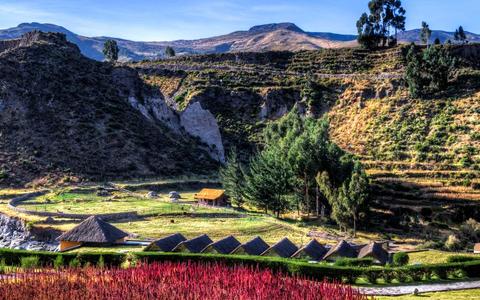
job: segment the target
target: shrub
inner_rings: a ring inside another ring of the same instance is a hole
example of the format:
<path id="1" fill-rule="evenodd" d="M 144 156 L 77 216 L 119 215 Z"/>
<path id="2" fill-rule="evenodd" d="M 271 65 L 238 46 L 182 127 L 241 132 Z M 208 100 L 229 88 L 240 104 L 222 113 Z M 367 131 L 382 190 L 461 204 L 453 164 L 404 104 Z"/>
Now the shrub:
<path id="1" fill-rule="evenodd" d="M 396 269 L 394 272 L 394 276 L 396 280 L 400 283 L 403 283 L 407 281 L 408 273 L 403 269 Z"/>
<path id="2" fill-rule="evenodd" d="M 102 268 L 106 267 L 105 266 L 105 262 L 103 256 L 104 255 L 101 255 L 97 263 L 97 267 Z"/>
<path id="3" fill-rule="evenodd" d="M 463 262 L 476 261 L 480 260 L 480 257 L 469 256 L 463 255 L 452 255 L 454 256 L 449 256 L 447 259 L 447 263 L 459 263 Z"/>
<path id="4" fill-rule="evenodd" d="M 460 239 L 455 235 L 449 235 L 447 240 L 445 242 L 445 248 L 448 250 L 452 251 L 456 250 L 461 249 L 462 245 Z"/>
<path id="5" fill-rule="evenodd" d="M 6 267 L 5 259 L 1 259 L 0 262 L 0 275 L 4 273 L 5 273 Z"/>
<path id="6" fill-rule="evenodd" d="M 53 263 L 53 267 L 56 269 L 59 269 L 65 266 L 65 262 L 63 258 L 63 255 L 58 255 L 55 259 Z"/>
<path id="7" fill-rule="evenodd" d="M 357 266 L 362 267 L 367 267 L 372 265 L 373 263 L 373 259 L 371 258 L 364 258 L 360 259 L 356 258 L 340 258 L 335 261 L 334 265 L 336 266 L 351 267 Z"/>
<path id="8" fill-rule="evenodd" d="M 396 266 L 403 266 L 407 265 L 409 261 L 409 257 L 407 253 L 403 252 L 398 252 L 393 255 L 393 264 Z"/>
<path id="9" fill-rule="evenodd" d="M 35 268 L 40 266 L 40 261 L 39 257 L 35 256 L 30 256 L 28 257 L 22 257 L 20 260 L 20 266 L 23 268 L 28 269 Z"/>
<path id="10" fill-rule="evenodd" d="M 72 259 L 69 263 L 69 267 L 73 268 L 77 268 L 81 266 L 80 260 L 77 258 Z"/>
<path id="11" fill-rule="evenodd" d="M 369 283 L 374 284 L 376 284 L 380 274 L 376 271 L 374 270 L 370 270 L 365 272 L 365 277 Z"/>

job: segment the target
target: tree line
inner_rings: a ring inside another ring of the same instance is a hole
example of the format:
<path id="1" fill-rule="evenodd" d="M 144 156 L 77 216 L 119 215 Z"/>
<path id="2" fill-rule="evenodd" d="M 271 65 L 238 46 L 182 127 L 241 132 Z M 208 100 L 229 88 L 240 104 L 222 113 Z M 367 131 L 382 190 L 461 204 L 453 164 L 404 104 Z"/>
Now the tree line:
<path id="1" fill-rule="evenodd" d="M 235 205 L 242 206 L 246 204 L 257 208 L 278 217 L 287 212 L 296 211 L 300 214 L 313 214 L 319 217 L 328 212 L 331 218 L 344 230 L 351 228 L 355 234 L 358 221 L 365 219 L 368 208 L 368 196 L 369 181 L 361 164 L 354 156 L 344 151 L 331 141 L 329 135 L 329 127 L 327 119 L 316 119 L 308 117 L 302 117 L 295 109 L 279 120 L 268 125 L 263 132 L 264 142 L 260 151 L 250 159 L 248 163 L 243 164 L 239 159 L 236 151 L 232 151 L 228 156 L 227 162 L 220 172 L 221 179 L 227 194 Z"/>

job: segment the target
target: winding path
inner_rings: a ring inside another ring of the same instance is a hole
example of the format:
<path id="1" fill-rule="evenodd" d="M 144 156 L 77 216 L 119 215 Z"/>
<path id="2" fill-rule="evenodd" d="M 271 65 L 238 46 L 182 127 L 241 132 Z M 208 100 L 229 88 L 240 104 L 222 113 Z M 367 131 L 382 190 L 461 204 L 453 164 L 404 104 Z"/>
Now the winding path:
<path id="1" fill-rule="evenodd" d="M 438 292 L 447 291 L 457 290 L 474 289 L 480 289 L 480 280 L 474 280 L 472 281 L 452 282 L 450 283 L 446 282 L 430 284 L 414 285 L 399 286 L 379 287 L 359 287 L 358 289 L 363 293 L 367 295 L 382 296 L 398 296 L 402 295 L 413 294 L 415 289 L 418 289 L 418 293 Z"/>

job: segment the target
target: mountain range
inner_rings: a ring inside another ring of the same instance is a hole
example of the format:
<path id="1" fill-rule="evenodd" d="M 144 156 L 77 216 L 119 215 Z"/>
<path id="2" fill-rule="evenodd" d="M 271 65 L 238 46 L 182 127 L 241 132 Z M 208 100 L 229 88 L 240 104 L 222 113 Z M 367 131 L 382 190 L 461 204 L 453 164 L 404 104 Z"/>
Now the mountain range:
<path id="1" fill-rule="evenodd" d="M 57 32 L 64 33 L 69 41 L 76 44 L 84 55 L 95 60 L 103 60 L 102 50 L 104 42 L 108 39 L 116 40 L 120 49 L 120 59 L 124 61 L 163 58 L 166 46 L 172 46 L 178 54 L 194 54 L 240 52 L 289 51 L 312 50 L 327 48 L 353 47 L 357 45 L 356 35 L 350 35 L 322 32 L 306 32 L 293 23 L 278 23 L 255 26 L 246 31 L 237 31 L 229 34 L 213 37 L 194 40 L 185 40 L 150 42 L 134 41 L 110 37 L 89 37 L 78 35 L 63 27 L 52 24 L 30 23 L 22 23 L 16 27 L 0 30 L 0 40 L 19 38 L 22 34 L 36 30 L 46 32 Z M 415 29 L 399 33 L 398 38 L 401 43 L 419 42 L 420 29 Z M 443 42 L 454 39 L 453 32 L 440 31 L 436 30 L 432 32 L 431 40 L 438 38 Z M 467 37 L 470 42 L 480 42 L 480 35 L 467 32 Z"/>

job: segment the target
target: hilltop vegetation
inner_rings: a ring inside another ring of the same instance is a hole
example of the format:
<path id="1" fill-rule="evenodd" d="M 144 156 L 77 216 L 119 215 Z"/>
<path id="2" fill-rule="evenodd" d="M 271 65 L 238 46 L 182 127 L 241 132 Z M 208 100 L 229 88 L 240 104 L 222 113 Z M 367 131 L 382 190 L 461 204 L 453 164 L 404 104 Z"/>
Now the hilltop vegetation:
<path id="1" fill-rule="evenodd" d="M 457 63 L 446 89 L 433 93 L 426 99 L 413 98 L 409 92 L 404 79 L 408 47 L 404 46 L 370 51 L 361 49 L 329 49 L 291 53 L 287 52 L 245 53 L 195 56 L 132 64 L 145 81 L 161 91 L 170 104 L 181 111 L 196 101 L 213 113 L 219 125 L 226 151 L 236 147 L 241 159 L 249 157 L 262 142 L 262 131 L 266 124 L 279 118 L 296 106 L 302 114 L 318 118 L 325 115 L 330 120 L 330 134 L 333 140 L 345 150 L 359 156 L 372 180 L 373 208 L 373 220 L 379 220 L 379 226 L 409 227 L 412 231 L 425 236 L 442 233 L 443 227 L 461 223 L 472 217 L 479 218 L 477 202 L 480 198 L 479 185 L 480 144 L 478 139 L 480 104 L 479 68 L 480 46 L 472 45 L 445 46 L 448 53 L 454 57 Z"/>

